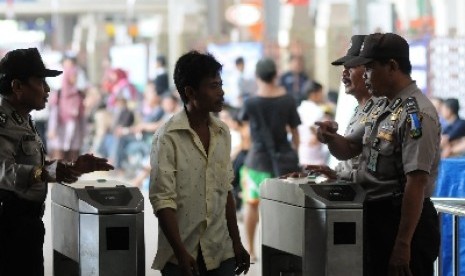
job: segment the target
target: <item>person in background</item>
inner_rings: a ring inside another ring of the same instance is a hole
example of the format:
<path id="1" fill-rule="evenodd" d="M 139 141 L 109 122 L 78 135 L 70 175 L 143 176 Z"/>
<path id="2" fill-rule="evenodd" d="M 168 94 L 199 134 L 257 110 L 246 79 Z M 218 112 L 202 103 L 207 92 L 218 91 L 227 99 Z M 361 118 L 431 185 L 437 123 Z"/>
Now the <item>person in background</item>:
<path id="1" fill-rule="evenodd" d="M 39 52 L 36 48 L 11 50 L 0 61 L 0 145 L 0 208 L 0 275 L 17 275 L 44 276 L 44 268 L 43 247 L 45 230 L 42 218 L 44 211 L 49 182 L 74 183 L 82 174 L 101 170 L 107 171 L 113 168 L 105 159 L 95 157 L 90 154 L 79 155 L 73 162 L 66 162 L 62 160 L 47 160 L 42 141 L 38 134 L 30 115 L 31 110 L 40 110 L 44 108 L 48 99 L 50 88 L 44 78 L 49 77 L 55 77 L 61 74 L 61 71 L 46 69 Z"/>
<path id="2" fill-rule="evenodd" d="M 445 100 L 439 97 L 430 97 L 430 100 L 434 106 L 438 114 L 442 128 L 447 125 L 447 122 L 442 115 L 442 108 Z"/>
<path id="3" fill-rule="evenodd" d="M 313 164 L 316 165 L 322 165 L 326 164 L 327 158 L 329 153 L 326 146 L 320 142 L 318 140 L 313 129 L 314 123 L 323 119 L 324 115 L 324 112 L 321 105 L 324 101 L 324 96 L 322 84 L 312 81 L 306 84 L 304 90 L 306 96 L 297 109 L 302 122 L 302 124 L 298 126 L 300 140 L 299 151 L 299 160 L 301 165 Z"/>
<path id="4" fill-rule="evenodd" d="M 269 58 L 263 58 L 257 62 L 255 71 L 258 87 L 256 96 L 252 97 L 245 101 L 244 106 L 241 112 L 240 120 L 247 122 L 250 128 L 250 134 L 252 146 L 247 154 L 243 170 L 243 198 L 245 203 L 244 210 L 244 220 L 248 243 L 248 250 L 253 259 L 257 259 L 254 246 L 256 227 L 259 220 L 259 212 L 260 186 L 263 180 L 271 177 L 278 176 L 274 169 L 271 151 L 280 153 L 284 155 L 292 151 L 297 152 L 299 144 L 299 135 L 297 127 L 301 122 L 297 110 L 294 98 L 281 86 L 277 85 L 277 70 L 275 62 Z M 291 143 L 288 139 L 288 133 L 291 137 Z M 296 160 L 295 167 L 298 167 L 298 160 Z M 271 140 L 273 145 L 268 142 Z"/>
<path id="5" fill-rule="evenodd" d="M 160 227 L 157 252 L 152 268 L 160 270 L 164 276 L 178 275 L 187 276 L 195 275 L 210 276 L 234 276 L 248 271 L 251 258 L 241 243 L 236 217 L 236 212 L 231 184 L 233 177 L 230 155 L 231 147 L 231 140 L 228 127 L 212 114 L 222 111 L 224 100 L 224 94 L 220 74 L 222 66 L 212 55 L 191 51 L 181 56 L 176 63 L 174 71 L 174 82 L 184 104 L 184 109 L 173 116 L 155 133 L 152 145 L 149 198 Z"/>
<path id="6" fill-rule="evenodd" d="M 247 76 L 245 72 L 245 61 L 243 57 L 238 57 L 235 61 L 236 70 L 235 83 L 237 86 L 236 98 L 230 104 L 236 108 L 240 108 L 243 104 L 246 99 L 254 95 L 257 88 L 256 83 L 254 79 Z"/>
<path id="7" fill-rule="evenodd" d="M 236 140 L 236 142 L 232 142 L 231 160 L 232 160 L 234 175 L 234 179 L 232 183 L 234 188 L 234 194 L 236 202 L 236 209 L 240 210 L 242 206 L 241 184 L 242 182 L 241 172 L 244 166 L 246 156 L 251 146 L 250 134 L 250 130 L 249 126 L 246 121 L 241 121 L 239 117 L 240 115 L 240 110 L 232 108 L 227 109 L 227 108 L 220 112 L 219 116 L 221 120 L 227 124 L 231 131 L 232 141 Z"/>
<path id="8" fill-rule="evenodd" d="M 169 92 L 169 80 L 167 71 L 166 66 L 166 60 L 165 56 L 159 56 L 156 58 L 155 77 L 153 81 L 153 82 L 155 86 L 155 89 L 159 96 Z"/>
<path id="9" fill-rule="evenodd" d="M 47 132 L 47 136 L 50 140 L 51 156 L 55 159 L 75 160 L 80 153 L 80 151 L 84 144 L 84 140 L 86 129 L 86 119 L 85 114 L 84 99 L 86 95 L 86 83 L 83 70 L 79 66 L 75 56 L 65 54 L 63 60 L 63 73 L 61 85 L 61 89 L 54 94 L 55 97 L 51 103 L 57 103 L 49 108 L 51 113 L 49 120 L 49 124 Z"/>
<path id="10" fill-rule="evenodd" d="M 131 83 L 129 79 L 128 72 L 120 68 L 117 68 L 112 71 L 111 78 L 111 89 L 110 93 L 107 98 L 107 107 L 110 111 L 115 105 L 116 100 L 119 98 L 125 98 L 130 106 L 133 106 L 138 100 L 139 95 L 137 90 L 135 86 Z"/>
<path id="11" fill-rule="evenodd" d="M 409 57 L 409 45 L 405 39 L 394 33 L 376 33 L 367 36 L 359 55 L 343 64 L 350 67 L 365 65 L 364 77 L 366 86 L 374 96 L 387 98 L 378 102 L 367 119 L 365 131 L 355 132 L 345 137 L 337 134 L 332 122 L 320 122 L 317 134 L 321 142 L 327 143 L 331 153 L 340 160 L 346 160 L 361 154 L 360 163 L 354 179 L 366 192 L 364 207 L 364 252 L 366 259 L 364 271 L 369 275 L 390 276 L 405 275 L 422 276 L 434 274 L 434 262 L 438 255 L 440 242 L 438 214 L 430 199 L 436 180 L 440 155 L 440 127 L 437 113 L 433 105 L 417 86 L 410 76 L 412 68 Z"/>
<path id="12" fill-rule="evenodd" d="M 147 178 L 150 174 L 151 167 L 150 166 L 150 149 L 152 142 L 153 135 L 157 130 L 160 127 L 170 119 L 174 114 L 178 112 L 180 107 L 179 105 L 178 98 L 171 94 L 164 94 L 162 100 L 161 104 L 163 113 L 163 115 L 158 121 L 142 121 L 127 129 L 131 135 L 126 136 L 127 140 L 126 146 L 124 149 L 128 167 L 132 172 L 136 174 L 135 178 L 131 181 L 134 186 L 142 187 Z"/>
<path id="13" fill-rule="evenodd" d="M 289 62 L 289 70 L 283 74 L 280 78 L 279 82 L 285 89 L 288 94 L 292 96 L 295 100 L 296 106 L 299 106 L 301 101 L 303 100 L 305 95 L 303 90 L 304 86 L 309 80 L 308 76 L 304 70 L 304 64 L 303 57 L 298 55 L 291 55 Z"/>
<path id="14" fill-rule="evenodd" d="M 442 156 L 445 157 L 449 156 L 452 147 L 452 143 L 460 138 L 465 136 L 465 120 L 459 117 L 459 113 L 460 107 L 458 99 L 454 98 L 450 98 L 444 100 L 442 105 L 441 112 L 443 118 L 444 118 L 447 124 L 442 127 L 441 144 Z"/>
<path id="15" fill-rule="evenodd" d="M 112 121 L 111 125 L 106 134 L 99 149 L 99 154 L 109 159 L 116 169 L 121 169 L 123 166 L 122 161 L 125 156 L 122 150 L 122 141 L 121 134 L 119 130 L 122 128 L 128 128 L 133 126 L 135 120 L 134 113 L 128 106 L 127 99 L 121 96 L 115 100 L 115 105 L 110 114 Z"/>

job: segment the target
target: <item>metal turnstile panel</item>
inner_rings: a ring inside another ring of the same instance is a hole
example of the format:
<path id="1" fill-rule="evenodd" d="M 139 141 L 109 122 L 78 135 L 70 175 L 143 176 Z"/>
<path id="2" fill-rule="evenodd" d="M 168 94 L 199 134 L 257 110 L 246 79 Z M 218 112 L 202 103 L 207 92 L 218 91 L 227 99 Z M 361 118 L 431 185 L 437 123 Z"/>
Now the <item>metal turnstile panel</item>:
<path id="1" fill-rule="evenodd" d="M 305 181 L 305 178 L 301 179 L 280 179 L 274 178 L 265 180 L 261 187 L 260 194 L 262 199 L 268 199 L 306 208 L 362 208 L 365 196 L 364 190 L 358 185 L 354 183 L 342 181 L 333 181 L 317 184 L 310 181 Z"/>
<path id="2" fill-rule="evenodd" d="M 52 190 L 52 211 L 54 266 L 54 275 L 60 275 L 78 276 L 82 275 L 105 276 L 125 276 L 130 275 L 141 276 L 145 275 L 144 215 L 143 210 L 144 206 L 143 197 L 139 189 L 118 181 L 97 181 L 82 181 L 72 185 L 55 184 Z"/>
<path id="3" fill-rule="evenodd" d="M 262 272 L 264 276 L 297 275 L 316 275 L 337 276 L 342 275 L 363 276 L 363 207 L 365 192 L 359 185 L 352 183 L 333 182 L 324 184 L 304 183 L 300 180 L 295 182 L 278 179 L 269 179 L 262 185 L 260 206 L 262 230 Z"/>
<path id="4" fill-rule="evenodd" d="M 67 207 L 77 212 L 84 213 L 104 214 L 115 213 L 137 213 L 143 211 L 144 206 L 143 201 L 143 197 L 138 188 L 116 180 L 107 180 L 102 179 L 98 180 L 92 180 L 80 181 L 71 185 L 63 184 L 54 184 L 51 193 L 52 201 L 59 205 Z"/>

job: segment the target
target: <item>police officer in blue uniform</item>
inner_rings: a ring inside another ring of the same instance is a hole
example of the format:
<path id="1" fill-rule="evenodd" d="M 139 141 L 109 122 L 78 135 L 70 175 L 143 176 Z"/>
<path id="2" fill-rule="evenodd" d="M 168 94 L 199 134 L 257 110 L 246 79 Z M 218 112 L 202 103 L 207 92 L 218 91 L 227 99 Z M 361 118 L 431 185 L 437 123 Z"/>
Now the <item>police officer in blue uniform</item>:
<path id="1" fill-rule="evenodd" d="M 110 170 L 114 168 L 104 159 L 95 157 L 90 154 L 81 155 L 73 163 L 66 163 L 60 160 L 46 160 L 43 144 L 36 130 L 29 114 L 33 110 L 39 110 L 44 108 L 48 98 L 50 90 L 45 78 L 58 76 L 62 71 L 46 69 L 38 50 L 35 48 L 11 50 L 0 61 L 0 214 L 0 275 L 4 276 L 17 275 L 44 275 L 43 256 L 43 245 L 45 231 L 42 218 L 47 191 L 47 182 L 56 182 L 71 183 L 76 181 L 81 174 L 101 170 Z"/>
<path id="2" fill-rule="evenodd" d="M 439 155 L 440 127 L 437 112 L 429 100 L 419 89 L 410 76 L 412 66 L 409 59 L 409 46 L 405 39 L 395 34 L 389 33 L 384 34 L 376 33 L 366 37 L 359 56 L 347 62 L 347 66 L 365 65 L 365 83 L 375 97 L 385 96 L 386 100 L 380 101 L 373 109 L 365 124 L 365 131 L 344 137 L 336 133 L 331 127 L 330 121 L 321 123 L 318 132 L 319 139 L 327 143 L 332 154 L 340 159 L 348 159 L 362 153 L 360 165 L 356 173 L 356 180 L 367 192 L 365 208 L 365 226 L 366 260 L 365 269 L 366 275 L 413 275 L 417 276 L 433 275 L 434 271 L 433 265 L 439 250 L 439 230 L 437 213 L 430 199 L 438 171 Z"/>

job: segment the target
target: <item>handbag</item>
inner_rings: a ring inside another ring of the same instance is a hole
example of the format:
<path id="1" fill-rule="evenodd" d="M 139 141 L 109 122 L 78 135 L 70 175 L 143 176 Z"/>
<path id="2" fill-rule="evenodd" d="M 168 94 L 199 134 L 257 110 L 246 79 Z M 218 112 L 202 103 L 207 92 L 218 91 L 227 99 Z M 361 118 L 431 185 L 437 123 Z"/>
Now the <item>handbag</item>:
<path id="1" fill-rule="evenodd" d="M 259 128 L 260 134 L 263 138 L 265 143 L 265 146 L 270 157 L 272 165 L 274 176 L 277 177 L 290 173 L 300 171 L 299 164 L 299 160 L 297 152 L 291 148 L 284 152 L 278 152 L 276 151 L 274 142 L 272 138 L 271 132 L 268 127 L 260 111 L 259 110 L 258 115 L 260 122 L 261 127 Z"/>

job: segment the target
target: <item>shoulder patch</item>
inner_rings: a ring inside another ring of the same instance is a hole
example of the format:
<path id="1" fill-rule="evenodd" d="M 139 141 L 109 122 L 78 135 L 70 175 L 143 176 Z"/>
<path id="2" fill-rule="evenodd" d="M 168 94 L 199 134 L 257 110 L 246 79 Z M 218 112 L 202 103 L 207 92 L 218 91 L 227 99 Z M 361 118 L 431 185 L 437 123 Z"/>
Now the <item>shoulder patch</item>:
<path id="1" fill-rule="evenodd" d="M 421 115 L 419 114 L 419 110 L 418 105 L 415 98 L 414 97 L 410 97 L 405 100 L 407 101 L 406 102 L 405 107 L 408 115 L 407 116 L 407 121 L 410 125 L 409 136 L 414 139 L 419 139 L 422 135 Z"/>
<path id="2" fill-rule="evenodd" d="M 415 98 L 414 97 L 410 97 L 406 99 L 406 105 L 405 103 L 407 113 L 410 114 L 414 113 L 418 113 L 419 111 L 417 103 Z"/>
<path id="3" fill-rule="evenodd" d="M 8 115 L 2 112 L 0 112 L 0 126 L 2 126 L 2 127 L 6 125 L 8 116 L 6 116 Z"/>

